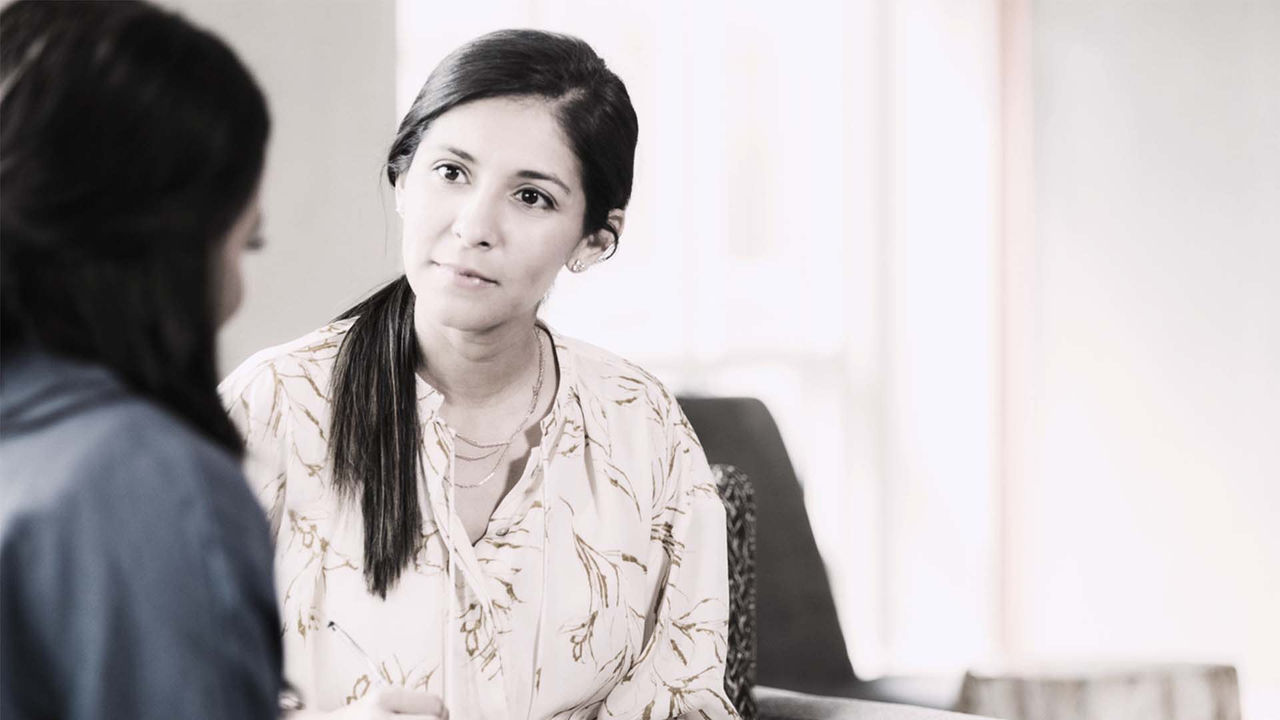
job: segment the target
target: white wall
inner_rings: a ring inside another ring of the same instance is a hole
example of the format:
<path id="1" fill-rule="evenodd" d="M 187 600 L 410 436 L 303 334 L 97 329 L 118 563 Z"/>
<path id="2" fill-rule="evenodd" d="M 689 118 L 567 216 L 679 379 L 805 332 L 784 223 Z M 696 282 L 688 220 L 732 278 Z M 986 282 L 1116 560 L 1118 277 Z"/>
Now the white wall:
<path id="1" fill-rule="evenodd" d="M 169 0 L 168 4 L 227 40 L 250 68 L 265 91 L 272 115 L 272 131 L 263 192 L 266 249 L 244 260 L 246 296 L 240 311 L 220 335 L 219 361 L 224 374 L 258 349 L 292 339 L 321 325 L 401 268 L 399 234 L 391 222 L 393 201 L 380 171 L 399 119 L 395 112 L 395 5 L 389 0 L 309 0 L 305 3 L 245 0 Z"/>
<path id="2" fill-rule="evenodd" d="M 1012 654 L 1026 658 L 1212 658 L 1238 665 L 1245 686 L 1246 718 L 1280 717 L 1280 325 L 1280 3 L 1272 1 L 1118 2 L 1111 0 L 1044 0 L 1034 4 L 1035 113 L 1035 331 L 1025 375 L 1028 473 L 1013 479 L 1008 634 Z"/>

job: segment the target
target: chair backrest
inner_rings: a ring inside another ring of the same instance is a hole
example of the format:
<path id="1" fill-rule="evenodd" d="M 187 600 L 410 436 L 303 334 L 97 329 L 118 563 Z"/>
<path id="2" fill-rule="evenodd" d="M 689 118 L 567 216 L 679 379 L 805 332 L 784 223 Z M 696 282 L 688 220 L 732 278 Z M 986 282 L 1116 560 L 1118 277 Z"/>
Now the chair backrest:
<path id="1" fill-rule="evenodd" d="M 756 622 L 757 646 L 756 681 L 761 685 L 824 695 L 851 696 L 858 685 L 841 632 L 825 567 L 816 545 L 804 505 L 803 494 L 773 418 L 761 401 L 751 398 L 680 398 L 680 404 L 702 443 L 710 463 L 734 465 L 750 479 L 756 503 Z"/>

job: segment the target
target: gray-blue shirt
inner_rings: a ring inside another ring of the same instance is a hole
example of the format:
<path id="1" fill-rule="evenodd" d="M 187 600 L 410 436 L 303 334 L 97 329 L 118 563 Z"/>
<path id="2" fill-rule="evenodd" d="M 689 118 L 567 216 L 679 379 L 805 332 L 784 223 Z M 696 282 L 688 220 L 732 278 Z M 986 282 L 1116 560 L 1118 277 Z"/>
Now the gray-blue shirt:
<path id="1" fill-rule="evenodd" d="M 265 518 L 244 481 L 235 458 L 162 409 L 132 393 L 107 370 L 42 353 L 27 352 L 5 359 L 0 369 L 0 712 L 4 718 L 274 718 L 281 675 L 279 627 L 271 575 L 272 552 Z"/>

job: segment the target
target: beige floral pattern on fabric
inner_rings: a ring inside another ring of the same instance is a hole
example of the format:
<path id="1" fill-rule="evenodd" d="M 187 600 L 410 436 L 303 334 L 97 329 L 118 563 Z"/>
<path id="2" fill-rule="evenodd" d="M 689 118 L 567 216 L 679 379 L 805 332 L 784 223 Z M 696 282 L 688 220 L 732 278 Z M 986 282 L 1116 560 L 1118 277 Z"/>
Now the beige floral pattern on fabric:
<path id="1" fill-rule="evenodd" d="M 225 403 L 247 442 L 246 473 L 271 522 L 276 544 L 276 579 L 285 651 L 285 674 L 311 708 L 330 709 L 355 701 L 380 684 L 422 689 L 444 697 L 453 718 L 736 718 L 723 690 L 728 604 L 724 510 L 700 445 L 670 392 L 643 370 L 605 351 L 552 333 L 560 380 L 552 410 L 542 421 L 542 439 L 519 480 L 498 505 L 486 533 L 473 547 L 452 507 L 453 435 L 437 414 L 443 397 L 418 380 L 423 469 L 418 498 L 423 513 L 421 549 L 384 600 L 368 593 L 363 583 L 363 515 L 333 492 L 327 458 L 330 374 L 349 320 L 252 356 L 219 387 Z"/>

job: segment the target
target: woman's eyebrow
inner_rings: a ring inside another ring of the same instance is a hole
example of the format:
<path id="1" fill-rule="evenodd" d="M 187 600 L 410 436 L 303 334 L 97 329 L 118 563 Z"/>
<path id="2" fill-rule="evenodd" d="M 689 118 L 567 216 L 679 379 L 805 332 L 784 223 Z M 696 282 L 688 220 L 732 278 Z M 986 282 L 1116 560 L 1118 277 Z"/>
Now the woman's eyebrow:
<path id="1" fill-rule="evenodd" d="M 525 179 L 548 181 L 557 185 L 562 188 L 566 195 L 571 195 L 572 193 L 569 187 L 555 175 L 532 170 L 521 170 L 516 173 L 516 176 Z"/>
<path id="2" fill-rule="evenodd" d="M 445 146 L 443 149 L 448 152 L 467 162 L 475 163 L 475 158 L 465 151 L 451 146 Z"/>

